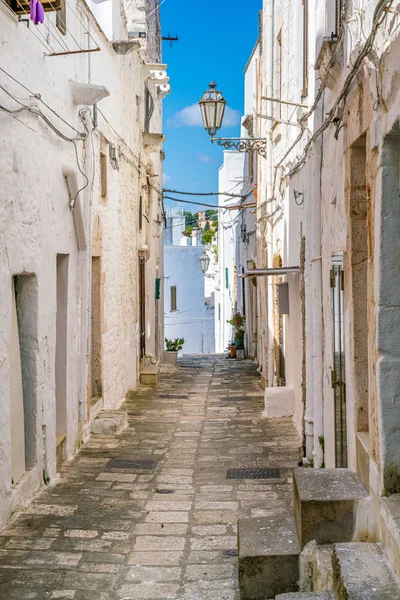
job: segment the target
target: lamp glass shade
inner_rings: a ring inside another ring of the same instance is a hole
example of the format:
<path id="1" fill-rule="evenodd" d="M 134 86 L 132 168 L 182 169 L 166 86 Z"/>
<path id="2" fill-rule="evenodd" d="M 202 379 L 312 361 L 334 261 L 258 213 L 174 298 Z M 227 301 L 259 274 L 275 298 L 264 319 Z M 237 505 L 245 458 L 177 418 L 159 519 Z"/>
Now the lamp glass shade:
<path id="1" fill-rule="evenodd" d="M 222 93 L 216 90 L 216 84 L 212 81 L 209 85 L 209 89 L 204 93 L 199 103 L 202 118 L 205 129 L 207 130 L 210 136 L 214 136 L 217 131 L 221 128 L 226 104 L 226 101 L 223 97 Z"/>
<path id="2" fill-rule="evenodd" d="M 206 273 L 207 269 L 208 270 L 210 262 L 210 259 L 206 252 L 203 252 L 199 259 L 201 269 L 203 273 Z"/>

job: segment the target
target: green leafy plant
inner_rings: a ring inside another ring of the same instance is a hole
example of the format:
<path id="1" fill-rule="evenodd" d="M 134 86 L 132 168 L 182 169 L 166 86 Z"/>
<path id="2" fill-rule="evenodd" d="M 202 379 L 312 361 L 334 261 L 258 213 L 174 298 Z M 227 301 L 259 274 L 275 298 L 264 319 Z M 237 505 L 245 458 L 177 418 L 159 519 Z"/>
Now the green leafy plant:
<path id="1" fill-rule="evenodd" d="M 238 340 L 243 340 L 245 335 L 245 330 L 242 328 L 237 328 L 235 331 L 235 339 Z"/>
<path id="2" fill-rule="evenodd" d="M 43 470 L 43 479 L 44 483 L 46 486 L 49 485 L 50 481 L 50 477 L 49 477 L 44 469 Z"/>
<path id="3" fill-rule="evenodd" d="M 324 436 L 322 435 L 321 434 L 318 438 L 318 440 L 322 449 L 323 451 L 324 449 Z"/>
<path id="4" fill-rule="evenodd" d="M 166 350 L 169 351 L 178 351 L 182 349 L 185 341 L 184 338 L 177 338 L 174 340 L 165 338 Z"/>
<path id="5" fill-rule="evenodd" d="M 237 329 L 242 328 L 243 325 L 245 321 L 245 316 L 238 312 L 235 312 L 231 319 L 226 321 Z"/>

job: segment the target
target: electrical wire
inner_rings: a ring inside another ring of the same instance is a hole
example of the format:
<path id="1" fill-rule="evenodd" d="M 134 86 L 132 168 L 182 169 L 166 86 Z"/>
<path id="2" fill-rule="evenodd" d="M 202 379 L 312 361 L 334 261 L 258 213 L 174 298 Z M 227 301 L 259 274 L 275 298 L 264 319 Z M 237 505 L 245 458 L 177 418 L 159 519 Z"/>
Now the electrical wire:
<path id="1" fill-rule="evenodd" d="M 69 123 L 43 100 L 40 93 L 34 93 L 22 83 L 5 70 L 4 68 L 0 66 L 0 71 L 1 71 L 16 83 L 19 85 L 33 97 L 38 100 L 59 119 L 65 124 L 73 130 L 79 135 L 83 135 L 78 130 Z M 11 96 L 15 101 L 19 101 L 12 95 Z"/>
<path id="2" fill-rule="evenodd" d="M 163 195 L 164 199 L 172 200 L 173 201 L 186 204 L 195 205 L 213 208 L 217 209 L 220 208 L 218 205 L 215 205 L 198 202 L 185 200 L 180 199 L 171 197 L 166 195 Z"/>
<path id="3" fill-rule="evenodd" d="M 180 195 L 201 196 L 219 196 L 223 195 L 232 197 L 234 198 L 239 197 L 241 198 L 245 196 L 242 194 L 232 194 L 228 192 L 210 192 L 206 193 L 202 192 L 196 193 L 198 192 L 186 192 L 168 189 L 164 187 L 163 192 L 179 194 Z M 238 184 L 233 187 L 237 187 Z"/>
<path id="4" fill-rule="evenodd" d="M 288 175 L 292 176 L 297 173 L 307 160 L 312 146 L 318 138 L 329 126 L 337 115 L 338 108 L 341 102 L 345 103 L 350 86 L 357 73 L 362 61 L 368 54 L 373 46 L 374 41 L 380 26 L 387 16 L 387 12 L 390 8 L 394 0 L 379 0 L 374 11 L 373 24 L 371 31 L 362 49 L 359 53 L 350 72 L 346 78 L 342 88 L 333 106 L 329 112 L 327 117 L 315 133 L 311 137 L 304 148 L 302 156 L 290 170 Z M 283 159 L 277 165 L 278 167 L 283 163 Z M 384 14 L 382 19 L 382 12 Z"/>

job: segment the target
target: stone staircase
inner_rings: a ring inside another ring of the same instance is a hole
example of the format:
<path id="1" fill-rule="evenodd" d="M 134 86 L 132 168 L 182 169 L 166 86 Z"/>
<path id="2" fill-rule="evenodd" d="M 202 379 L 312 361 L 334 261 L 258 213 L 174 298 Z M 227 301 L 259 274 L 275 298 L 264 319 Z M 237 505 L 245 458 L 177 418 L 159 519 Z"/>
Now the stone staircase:
<path id="1" fill-rule="evenodd" d="M 300 468 L 294 470 L 294 518 L 290 515 L 239 520 L 238 529 L 239 582 L 241 600 L 358 600 L 400 600 L 400 582 L 396 573 L 392 568 L 393 560 L 389 561 L 382 544 L 357 541 L 358 531 L 356 525 L 359 513 L 363 511 L 368 500 L 368 495 L 355 473 L 347 469 L 312 469 Z M 391 506 L 386 506 L 386 512 L 391 508 L 394 518 L 398 515 Z M 393 542 L 396 536 L 392 533 L 390 538 Z"/>

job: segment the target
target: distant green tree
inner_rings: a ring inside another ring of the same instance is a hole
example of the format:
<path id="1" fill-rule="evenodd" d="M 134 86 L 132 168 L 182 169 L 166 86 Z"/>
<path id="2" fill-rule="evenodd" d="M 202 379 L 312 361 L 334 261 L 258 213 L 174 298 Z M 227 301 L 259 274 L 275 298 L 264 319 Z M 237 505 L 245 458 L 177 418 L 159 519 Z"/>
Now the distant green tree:
<path id="1" fill-rule="evenodd" d="M 184 211 L 185 221 L 185 225 L 186 229 L 189 227 L 198 227 L 198 213 L 194 214 L 190 212 L 186 211 Z"/>
<path id="2" fill-rule="evenodd" d="M 210 230 L 211 228 L 210 229 L 210 225 L 209 221 L 206 221 L 205 227 L 204 227 L 203 231 L 205 232 Z"/>
<path id="3" fill-rule="evenodd" d="M 212 217 L 216 217 L 218 214 L 218 210 L 216 209 L 210 209 L 205 211 L 205 215 L 207 219 L 211 219 Z"/>
<path id="4" fill-rule="evenodd" d="M 207 230 L 209 231 L 205 231 L 202 236 L 202 242 L 203 244 L 207 244 L 211 243 L 214 233 L 212 230 Z"/>

